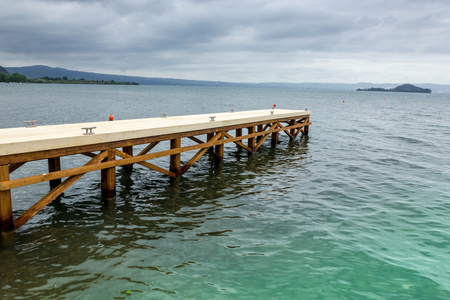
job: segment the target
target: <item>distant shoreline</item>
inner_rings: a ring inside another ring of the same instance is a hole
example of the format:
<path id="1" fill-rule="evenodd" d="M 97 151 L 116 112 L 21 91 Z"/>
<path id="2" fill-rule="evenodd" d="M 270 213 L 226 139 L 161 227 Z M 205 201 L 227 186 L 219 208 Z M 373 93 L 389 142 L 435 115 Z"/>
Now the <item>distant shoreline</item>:
<path id="1" fill-rule="evenodd" d="M 133 82 L 117 82 L 113 80 L 106 81 L 104 80 L 87 80 L 80 78 L 82 79 L 71 79 L 51 78 L 47 78 L 43 77 L 45 78 L 33 79 L 28 79 L 28 83 L 45 84 L 84 84 L 105 85 L 139 85 L 139 83 Z"/>
<path id="2" fill-rule="evenodd" d="M 87 80 L 83 78 L 75 79 L 70 79 L 66 76 L 62 77 L 49 77 L 47 76 L 39 78 L 27 78 L 27 76 L 18 73 L 14 73 L 11 75 L 8 73 L 0 72 L 0 83 L 23 83 L 27 84 L 31 83 L 40 84 L 83 84 L 106 85 L 140 85 L 136 82 L 124 82 L 112 80 Z"/>
<path id="3" fill-rule="evenodd" d="M 432 93 L 432 89 L 426 89 L 422 88 L 409 84 L 403 84 L 405 85 L 398 86 L 394 88 L 389 89 L 381 88 L 376 88 L 372 87 L 368 89 L 363 89 L 359 88 L 355 91 L 367 91 L 386 92 L 400 92 L 419 93 Z"/>

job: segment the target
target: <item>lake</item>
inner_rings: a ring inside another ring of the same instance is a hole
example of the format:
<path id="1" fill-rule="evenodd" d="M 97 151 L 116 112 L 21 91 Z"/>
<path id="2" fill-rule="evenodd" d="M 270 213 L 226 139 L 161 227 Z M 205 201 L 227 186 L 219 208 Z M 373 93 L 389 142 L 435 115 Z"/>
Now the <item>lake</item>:
<path id="1" fill-rule="evenodd" d="M 6 299 L 386 299 L 450 299 L 450 128 L 450 94 L 414 94 L 406 93 L 202 87 L 64 85 L 0 84 L 0 128 L 21 127 L 24 120 L 38 120 L 37 125 L 105 121 L 111 113 L 116 120 L 192 114 L 265 109 L 275 104 L 279 108 L 312 110 L 309 136 L 290 141 L 285 134 L 279 134 L 279 143 L 274 149 L 267 140 L 257 153 L 250 155 L 231 144 L 225 145 L 224 163 L 215 166 L 213 157 L 205 155 L 182 178 L 172 181 L 166 176 L 136 165 L 131 175 L 117 168 L 117 198 L 113 206 L 101 206 L 99 172 L 89 173 L 17 231 L 13 248 L 0 249 L 0 294 Z M 21 214 L 48 191 L 48 182 L 12 190 L 14 217 Z M 46 161 L 30 163 L 11 174 L 12 178 L 46 172 Z M 62 159 L 63 168 L 77 165 L 84 158 L 76 156 L 68 160 Z M 155 162 L 167 168 L 167 158 Z M 186 161 L 191 153 L 181 159 Z"/>

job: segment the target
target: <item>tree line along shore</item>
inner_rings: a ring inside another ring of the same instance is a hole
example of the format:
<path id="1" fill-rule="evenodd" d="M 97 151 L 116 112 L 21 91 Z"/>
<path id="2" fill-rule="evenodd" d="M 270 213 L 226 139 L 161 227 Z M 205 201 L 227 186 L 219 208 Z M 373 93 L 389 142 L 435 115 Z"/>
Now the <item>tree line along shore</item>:
<path id="1" fill-rule="evenodd" d="M 119 82 L 112 80 L 107 81 L 103 80 L 86 80 L 82 78 L 78 79 L 68 79 L 66 76 L 61 78 L 59 77 L 54 78 L 48 77 L 33 79 L 28 78 L 24 75 L 18 73 L 14 73 L 11 75 L 4 73 L 0 72 L 0 83 L 26 83 L 49 84 L 87 84 L 120 85 L 140 85 L 135 82 Z"/>

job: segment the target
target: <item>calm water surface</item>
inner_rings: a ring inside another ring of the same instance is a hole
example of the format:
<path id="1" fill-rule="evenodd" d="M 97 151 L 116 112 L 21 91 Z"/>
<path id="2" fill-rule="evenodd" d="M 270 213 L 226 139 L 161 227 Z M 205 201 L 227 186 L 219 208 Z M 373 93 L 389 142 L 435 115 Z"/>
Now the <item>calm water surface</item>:
<path id="1" fill-rule="evenodd" d="M 252 157 L 230 144 L 226 145 L 223 165 L 215 166 L 212 157 L 204 156 L 181 178 L 172 182 L 164 175 L 136 166 L 131 175 L 117 169 L 118 195 L 114 205 L 102 206 L 100 196 L 100 173 L 94 172 L 86 175 L 18 231 L 14 248 L 0 249 L 0 296 L 7 299 L 450 299 L 450 129 L 450 95 L 328 91 L 185 87 L 130 86 L 23 85 L 0 84 L 0 128 L 23 126 L 23 120 L 39 120 L 39 125 L 107 120 L 111 113 L 118 119 L 157 117 L 162 113 L 176 115 L 270 108 L 275 102 L 279 108 L 312 110 L 311 136 L 291 142 L 283 133 L 276 148 L 267 143 Z M 12 190 L 13 204 L 16 218 L 48 191 L 48 183 L 44 183 Z M 45 172 L 45 162 L 33 162 L 13 173 L 12 178 Z M 62 158 L 63 167 L 81 165 L 86 157 Z M 168 159 L 160 159 L 154 163 L 167 167 Z M 192 154 L 185 154 L 181 159 L 186 162 Z"/>

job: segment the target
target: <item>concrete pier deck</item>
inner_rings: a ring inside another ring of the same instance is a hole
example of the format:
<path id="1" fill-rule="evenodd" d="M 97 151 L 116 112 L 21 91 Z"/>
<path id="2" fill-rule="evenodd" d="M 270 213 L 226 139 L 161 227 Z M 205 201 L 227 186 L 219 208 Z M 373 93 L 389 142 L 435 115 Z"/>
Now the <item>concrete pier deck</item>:
<path id="1" fill-rule="evenodd" d="M 224 127 L 235 126 L 257 122 L 268 122 L 282 118 L 297 118 L 301 116 L 309 116 L 310 111 L 300 110 L 274 109 L 272 110 L 261 110 L 193 115 L 179 116 L 172 116 L 153 118 L 96 122 L 28 127 L 0 129 L 0 156 L 22 153 L 26 153 L 51 149 L 56 149 L 133 139 L 151 136 L 156 136 Z M 94 127 L 91 135 L 85 135 L 87 127 Z M 214 116 L 214 122 L 210 119 Z"/>

